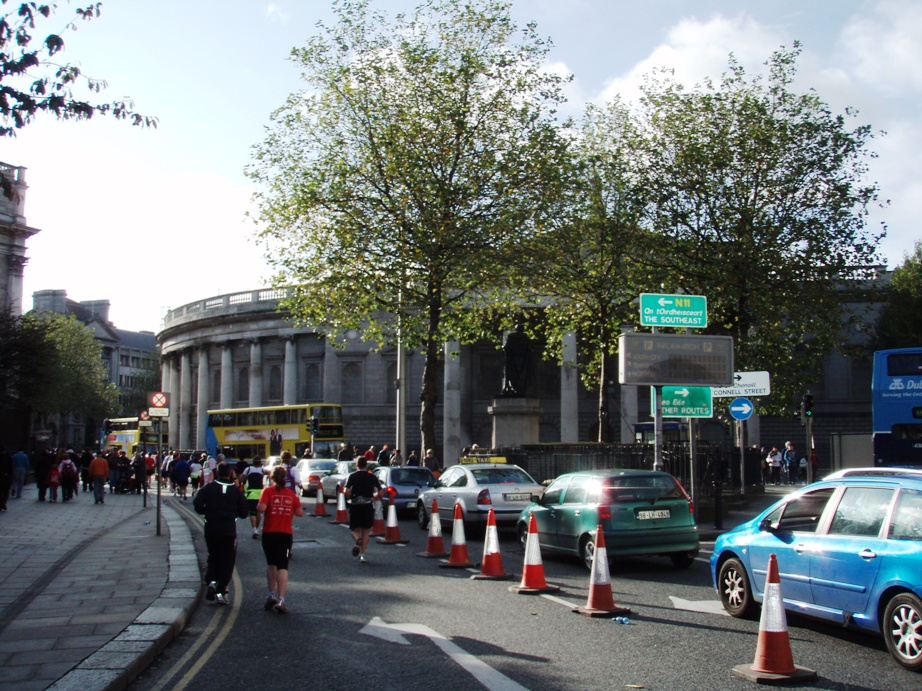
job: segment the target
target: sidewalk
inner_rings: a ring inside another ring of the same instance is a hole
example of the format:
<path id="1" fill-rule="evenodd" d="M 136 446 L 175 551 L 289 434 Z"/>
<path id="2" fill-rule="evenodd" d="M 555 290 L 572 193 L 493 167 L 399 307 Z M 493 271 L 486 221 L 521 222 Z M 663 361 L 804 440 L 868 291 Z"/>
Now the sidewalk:
<path id="1" fill-rule="evenodd" d="M 699 533 L 701 541 L 713 541 L 721 534 L 753 518 L 767 508 L 793 491 L 800 489 L 803 485 L 766 485 L 762 494 L 735 495 L 725 491 L 722 498 L 727 514 L 723 519 L 721 528 L 717 530 L 713 519 L 699 523 Z"/>
<path id="2" fill-rule="evenodd" d="M 201 593 L 201 572 L 189 528 L 176 511 L 164 503 L 161 514 L 161 536 L 156 536 L 156 493 L 148 494 L 146 509 L 141 495 L 106 495 L 105 505 L 95 505 L 91 493 L 81 493 L 69 503 L 38 502 L 35 485 L 28 485 L 22 499 L 9 499 L 7 512 L 0 513 L 0 688 L 21 690 L 42 689 L 122 689 L 135 678 L 184 627 Z"/>

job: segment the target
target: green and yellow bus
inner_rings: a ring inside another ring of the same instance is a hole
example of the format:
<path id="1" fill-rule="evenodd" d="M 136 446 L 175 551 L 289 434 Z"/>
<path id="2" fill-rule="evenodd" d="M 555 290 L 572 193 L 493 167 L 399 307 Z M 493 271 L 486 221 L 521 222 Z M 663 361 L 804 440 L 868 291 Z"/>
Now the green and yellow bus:
<path id="1" fill-rule="evenodd" d="M 308 449 L 315 458 L 335 458 L 344 439 L 344 430 L 341 406 L 336 404 L 311 403 L 298 405 L 208 410 L 205 449 L 212 455 L 223 454 L 230 459 L 251 459 L 257 456 L 264 458 L 280 455 L 282 451 L 289 451 L 296 457 L 301 457 Z"/>
<path id="2" fill-rule="evenodd" d="M 105 421 L 105 435 L 100 446 L 104 448 L 113 448 L 123 450 L 131 457 L 139 449 L 147 454 L 158 453 L 158 420 L 150 420 L 151 425 L 142 425 L 138 417 L 128 417 L 126 418 L 113 418 Z M 166 425 L 162 424 L 163 429 L 159 433 L 160 445 L 164 451 L 169 448 Z"/>

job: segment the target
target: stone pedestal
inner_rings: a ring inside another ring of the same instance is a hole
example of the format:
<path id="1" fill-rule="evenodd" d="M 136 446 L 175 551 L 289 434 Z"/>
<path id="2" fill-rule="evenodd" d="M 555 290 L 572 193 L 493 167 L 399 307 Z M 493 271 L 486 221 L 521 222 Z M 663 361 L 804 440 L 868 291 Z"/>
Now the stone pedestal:
<path id="1" fill-rule="evenodd" d="M 539 442 L 540 408 L 539 399 L 524 397 L 520 398 L 495 398 L 492 406 L 488 407 L 488 412 L 493 418 L 492 448 L 519 446 L 525 444 L 535 444 Z"/>

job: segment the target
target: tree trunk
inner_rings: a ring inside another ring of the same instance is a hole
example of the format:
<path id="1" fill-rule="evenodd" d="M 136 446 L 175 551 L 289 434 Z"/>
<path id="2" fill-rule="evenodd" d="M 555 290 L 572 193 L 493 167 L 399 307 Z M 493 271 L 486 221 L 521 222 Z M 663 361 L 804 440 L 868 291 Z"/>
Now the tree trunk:
<path id="1" fill-rule="evenodd" d="M 421 402 L 420 427 L 422 446 L 420 450 L 420 458 L 424 456 L 427 449 L 434 449 L 437 457 L 441 458 L 435 434 L 435 410 L 438 398 L 438 393 L 436 388 L 439 356 L 438 342 L 430 338 L 427 342 L 425 360 L 420 397 Z"/>

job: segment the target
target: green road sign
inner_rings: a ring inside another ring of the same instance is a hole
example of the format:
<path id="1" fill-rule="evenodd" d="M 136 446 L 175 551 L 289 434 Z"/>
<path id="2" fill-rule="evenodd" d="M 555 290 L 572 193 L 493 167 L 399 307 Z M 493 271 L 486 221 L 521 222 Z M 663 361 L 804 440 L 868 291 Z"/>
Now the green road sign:
<path id="1" fill-rule="evenodd" d="M 640 294 L 640 317 L 641 325 L 663 327 L 703 328 L 707 326 L 707 300 L 704 296 L 657 294 Z"/>
<path id="2" fill-rule="evenodd" d="M 679 417 L 710 418 L 713 414 L 713 405 L 711 387 L 705 386 L 662 386 L 662 417 Z M 655 407 L 655 389 L 651 386 L 651 408 Z"/>

